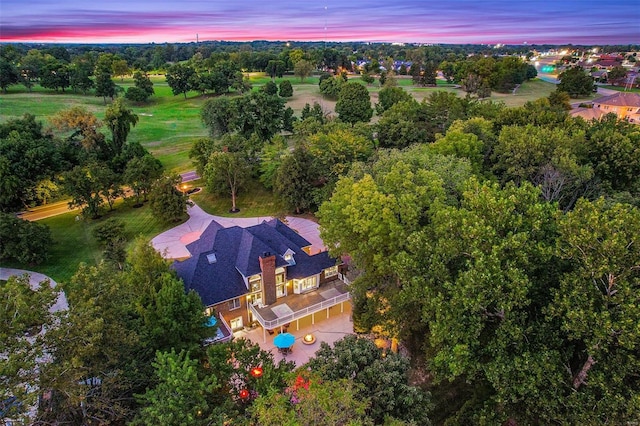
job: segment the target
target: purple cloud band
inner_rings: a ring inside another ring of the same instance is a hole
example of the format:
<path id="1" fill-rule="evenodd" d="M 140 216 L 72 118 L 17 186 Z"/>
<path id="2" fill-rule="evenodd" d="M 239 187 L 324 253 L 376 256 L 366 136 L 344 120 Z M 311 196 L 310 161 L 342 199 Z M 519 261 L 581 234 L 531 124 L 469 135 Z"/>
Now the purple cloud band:
<path id="1" fill-rule="evenodd" d="M 321 3 L 286 0 L 269 2 L 253 0 L 231 2 L 211 1 L 164 1 L 139 0 L 134 2 L 117 0 L 92 4 L 76 0 L 46 1 L 3 0 L 0 7 L 0 41 L 99 42 L 174 42 L 194 41 L 196 33 L 200 39 L 249 40 L 345 40 L 450 43 L 552 43 L 617 44 L 640 43 L 640 10 L 636 0 L 619 0 L 604 7 L 601 1 L 589 0 L 544 1 L 532 0 L 525 2 L 498 0 L 450 0 L 446 2 L 434 2 L 399 0 L 394 2 L 354 0 L 348 2 L 332 0 Z"/>

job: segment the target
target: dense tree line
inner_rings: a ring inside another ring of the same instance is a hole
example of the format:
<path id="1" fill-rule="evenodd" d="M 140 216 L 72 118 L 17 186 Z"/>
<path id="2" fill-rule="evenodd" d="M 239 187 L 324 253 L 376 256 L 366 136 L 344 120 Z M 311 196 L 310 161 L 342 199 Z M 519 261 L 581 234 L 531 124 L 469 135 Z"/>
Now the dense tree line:
<path id="1" fill-rule="evenodd" d="M 444 118 L 431 144 L 422 134 L 399 150 L 380 151 L 369 161 L 354 164 L 337 182 L 330 199 L 320 206 L 321 235 L 334 255 L 348 253 L 364 274 L 353 284 L 354 322 L 361 332 L 375 331 L 402 340 L 433 378 L 430 384 L 436 406 L 447 404 L 449 408 L 434 415 L 436 421 L 449 424 L 569 422 L 623 423 L 638 417 L 637 349 L 640 336 L 626 325 L 637 321 L 638 296 L 634 291 L 639 281 L 636 247 L 640 223 L 638 167 L 640 163 L 640 134 L 635 127 L 611 115 L 598 122 L 569 118 L 561 104 L 552 105 L 548 98 L 508 110 L 457 98 L 455 105 L 453 98 L 428 100 L 405 128 L 417 130 L 420 123 L 433 124 Z M 392 115 L 394 108 L 418 108 L 421 104 L 400 102 L 384 112 L 377 126 L 384 129 L 412 116 L 408 113 Z M 439 105 L 437 116 L 429 116 L 429 102 Z"/>
<path id="2" fill-rule="evenodd" d="M 208 327 L 199 297 L 193 292 L 185 293 L 182 283 L 157 251 L 139 239 L 120 268 L 109 262 L 93 267 L 82 265 L 70 282 L 62 284 L 69 300 L 69 310 L 49 313 L 57 294 L 46 281 L 31 289 L 26 277 L 13 277 L 0 287 L 0 300 L 5 308 L 0 315 L 3 330 L 0 353 L 11 355 L 0 359 L 1 396 L 5 402 L 17 396 L 22 403 L 10 405 L 3 415 L 33 423 L 98 424 L 258 424 L 269 425 L 314 423 L 328 425 L 356 422 L 363 424 L 428 424 L 429 394 L 408 384 L 409 362 L 405 357 L 379 348 L 369 339 L 349 336 L 330 347 L 325 343 L 306 367 L 295 370 L 293 362 L 275 362 L 272 354 L 243 339 L 207 346 L 201 343 L 215 333 L 215 327 Z M 40 393 L 39 410 L 29 413 L 28 407 L 34 405 Z"/>

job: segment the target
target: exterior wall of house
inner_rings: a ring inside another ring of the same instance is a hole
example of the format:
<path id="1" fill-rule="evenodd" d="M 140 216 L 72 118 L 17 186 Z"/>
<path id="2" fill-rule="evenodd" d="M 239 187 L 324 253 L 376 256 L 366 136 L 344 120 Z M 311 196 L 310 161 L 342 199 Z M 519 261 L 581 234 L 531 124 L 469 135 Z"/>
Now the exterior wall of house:
<path id="1" fill-rule="evenodd" d="M 621 119 L 627 119 L 635 114 L 633 113 L 638 110 L 638 107 L 626 106 L 613 105 L 605 104 L 596 104 L 596 106 L 602 110 L 605 114 L 609 113 L 613 113 L 617 115 Z"/>
<path id="2" fill-rule="evenodd" d="M 327 272 L 327 270 L 323 270 L 321 274 L 320 275 L 319 285 L 321 286 L 325 283 L 338 279 L 338 274 L 340 271 L 340 266 L 338 266 L 335 271 L 335 275 L 326 276 Z"/>
<path id="3" fill-rule="evenodd" d="M 238 319 L 241 318 L 241 327 L 248 325 L 249 321 L 246 296 L 242 296 L 238 298 L 239 302 L 239 308 L 232 308 L 229 301 L 224 302 L 211 306 L 218 314 L 222 316 L 232 329 L 238 324 Z M 240 327 L 236 327 L 237 330 Z"/>
<path id="4" fill-rule="evenodd" d="M 227 324 L 234 330 L 241 328 L 250 324 L 247 296 L 242 296 L 238 298 L 238 302 L 227 301 L 211 306 L 217 314 L 223 317 Z M 340 264 L 336 270 L 335 275 L 326 276 L 326 270 L 319 274 L 319 286 L 340 278 L 338 272 L 344 272 L 345 266 Z M 286 274 L 285 277 L 288 296 L 294 294 L 293 289 L 292 280 L 286 280 Z M 274 259 L 273 271 L 274 281 L 273 293 L 275 298 L 275 256 Z M 264 274 L 263 276 L 263 287 L 265 282 Z M 240 323 L 240 327 L 235 327 Z M 235 308 L 236 304 L 240 306 Z M 276 303 L 275 300 L 271 303 Z"/>

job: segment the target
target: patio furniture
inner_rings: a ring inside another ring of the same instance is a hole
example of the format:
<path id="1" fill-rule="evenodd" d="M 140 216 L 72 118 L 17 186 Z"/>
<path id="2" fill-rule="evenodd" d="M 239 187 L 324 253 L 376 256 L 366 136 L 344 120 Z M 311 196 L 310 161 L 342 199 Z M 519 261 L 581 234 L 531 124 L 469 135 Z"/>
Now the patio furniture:
<path id="1" fill-rule="evenodd" d="M 292 352 L 292 348 L 290 347 L 288 348 L 278 348 L 279 353 L 284 354 L 282 355 L 287 355 L 291 353 Z"/>
<path id="2" fill-rule="evenodd" d="M 277 335 L 274 339 L 274 344 L 277 348 L 282 349 L 289 349 L 295 342 L 295 336 L 289 333 L 284 333 Z"/>

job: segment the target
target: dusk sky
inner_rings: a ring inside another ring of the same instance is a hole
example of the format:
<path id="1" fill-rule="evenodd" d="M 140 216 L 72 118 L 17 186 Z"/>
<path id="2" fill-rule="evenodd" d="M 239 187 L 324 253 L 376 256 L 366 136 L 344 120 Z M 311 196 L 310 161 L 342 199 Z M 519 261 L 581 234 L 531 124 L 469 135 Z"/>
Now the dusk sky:
<path id="1" fill-rule="evenodd" d="M 379 0 L 324 1 L 260 0 L 131 0 L 0 0 L 0 42 L 138 43 L 190 42 L 198 40 L 263 40 L 407 42 L 438 43 L 573 44 L 640 44 L 640 0 L 603 1 L 599 0 L 445 0 L 441 1 Z"/>

